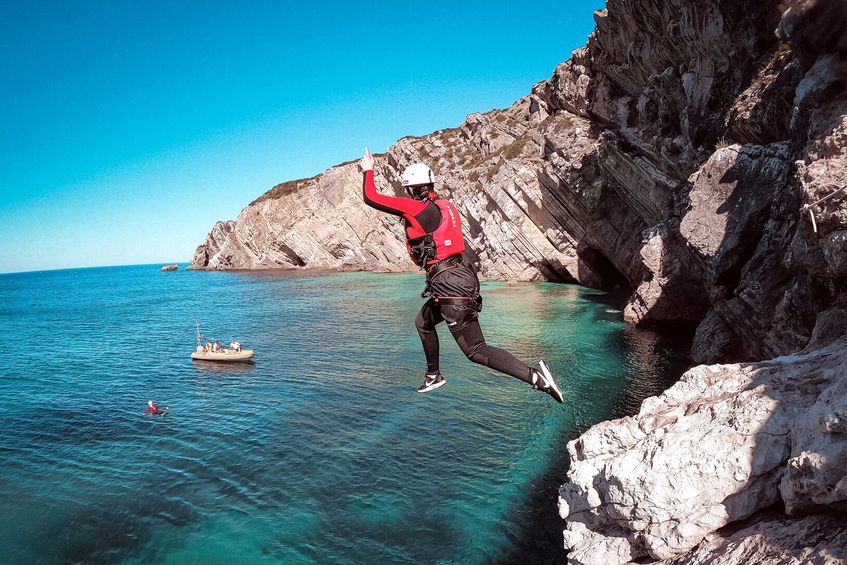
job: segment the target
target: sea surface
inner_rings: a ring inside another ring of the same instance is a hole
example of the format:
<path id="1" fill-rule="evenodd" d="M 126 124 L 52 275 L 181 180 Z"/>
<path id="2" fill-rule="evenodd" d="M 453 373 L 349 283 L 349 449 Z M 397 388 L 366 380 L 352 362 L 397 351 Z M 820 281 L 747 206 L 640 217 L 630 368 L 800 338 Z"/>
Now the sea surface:
<path id="1" fill-rule="evenodd" d="M 421 275 L 409 274 L 161 271 L 153 265 L 0 275 L 0 325 L 6 353 L 0 365 L 0 557 L 1 563 L 464 563 L 561 563 L 563 559 L 556 495 L 567 468 L 565 443 L 596 422 L 636 411 L 642 398 L 659 392 L 680 375 L 682 358 L 665 338 L 624 324 L 618 298 L 570 285 L 482 283 L 485 303 L 481 321 L 487 340 L 528 361 L 547 360 L 566 393 L 566 405 L 465 359 L 445 328 L 439 328 L 445 386 L 429 394 L 417 394 L 425 366 L 413 319 L 420 305 Z M 190 360 L 196 341 L 195 320 L 205 334 L 227 344 L 232 336 L 256 351 L 255 363 L 226 366 Z M 167 416 L 143 415 L 147 400 L 170 407 Z"/>

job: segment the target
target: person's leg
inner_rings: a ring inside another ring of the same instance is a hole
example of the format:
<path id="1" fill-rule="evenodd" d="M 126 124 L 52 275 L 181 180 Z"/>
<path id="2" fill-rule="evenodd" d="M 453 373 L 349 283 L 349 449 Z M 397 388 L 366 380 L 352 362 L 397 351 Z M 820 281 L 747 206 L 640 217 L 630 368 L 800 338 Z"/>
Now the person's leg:
<path id="1" fill-rule="evenodd" d="M 451 331 L 459 346 L 468 359 L 474 362 L 491 368 L 505 374 L 509 375 L 529 384 L 533 384 L 533 372 L 527 365 L 505 350 L 486 344 L 479 322 L 476 318 L 461 325 L 455 325 L 460 329 L 454 330 L 451 326 Z"/>
<path id="2" fill-rule="evenodd" d="M 506 351 L 486 344 L 478 319 L 476 309 L 468 306 L 450 306 L 444 305 L 442 309 L 442 315 L 461 349 L 470 360 L 516 378 L 550 395 L 559 403 L 563 402 L 563 394 L 543 360 L 539 362 L 540 369 L 531 368 Z"/>
<path id="3" fill-rule="evenodd" d="M 437 374 L 439 371 L 439 342 L 435 327 L 439 323 L 443 320 L 438 306 L 431 298 L 423 306 L 417 315 L 415 321 L 416 328 L 422 343 L 427 363 L 427 374 Z"/>
<path id="4" fill-rule="evenodd" d="M 563 402 L 563 395 L 543 360 L 539 364 L 539 369 L 531 368 L 506 351 L 486 344 L 478 319 L 478 313 L 481 308 L 480 286 L 476 271 L 468 263 L 445 271 L 431 280 L 431 288 L 433 295 L 441 297 L 466 297 L 469 303 L 451 304 L 446 302 L 436 306 L 440 311 L 439 321 L 444 319 L 461 349 L 471 361 L 484 365 L 525 382 L 553 397 L 558 402 Z M 421 334 L 422 341 L 425 335 Z"/>

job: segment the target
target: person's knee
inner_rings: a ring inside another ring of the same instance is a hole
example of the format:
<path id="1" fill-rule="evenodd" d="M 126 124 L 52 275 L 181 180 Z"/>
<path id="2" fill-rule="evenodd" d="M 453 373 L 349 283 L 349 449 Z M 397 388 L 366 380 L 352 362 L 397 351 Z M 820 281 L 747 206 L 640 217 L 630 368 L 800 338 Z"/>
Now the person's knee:
<path id="1" fill-rule="evenodd" d="M 475 363 L 485 365 L 487 364 L 487 356 L 483 354 L 484 344 L 477 344 L 474 346 L 470 346 L 461 347 L 463 352 L 469 360 Z"/>
<path id="2" fill-rule="evenodd" d="M 487 366 L 488 364 L 487 360 L 487 356 L 483 355 L 480 351 L 474 351 L 474 352 L 467 354 L 467 358 L 473 362 L 479 364 Z"/>

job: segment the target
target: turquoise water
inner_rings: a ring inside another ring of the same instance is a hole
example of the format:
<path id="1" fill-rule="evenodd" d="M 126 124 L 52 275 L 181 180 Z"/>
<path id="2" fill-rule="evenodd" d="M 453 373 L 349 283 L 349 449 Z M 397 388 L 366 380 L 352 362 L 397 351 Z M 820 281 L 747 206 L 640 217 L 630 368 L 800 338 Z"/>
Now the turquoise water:
<path id="1" fill-rule="evenodd" d="M 529 361 L 544 357 L 557 374 L 568 399 L 564 406 L 516 381 L 468 362 L 442 327 L 442 366 L 448 385 L 426 396 L 416 393 L 425 366 L 412 319 L 421 304 L 419 275 L 163 272 L 157 266 L 140 266 L 0 275 L 0 322 L 8 354 L 0 368 L 0 561 L 7 563 L 119 562 L 124 563 L 422 563 L 561 562 L 561 524 L 556 515 L 556 490 L 566 470 L 565 444 L 589 424 L 633 410 L 644 396 L 658 392 L 678 371 L 675 356 L 656 335 L 626 327 L 613 300 L 602 293 L 565 285 L 484 283 L 485 308 L 480 317 L 488 340 Z M 197 319 L 206 334 L 227 343 L 232 336 L 257 351 L 255 364 L 224 366 L 190 361 Z M 148 398 L 171 408 L 166 417 L 142 416 Z"/>

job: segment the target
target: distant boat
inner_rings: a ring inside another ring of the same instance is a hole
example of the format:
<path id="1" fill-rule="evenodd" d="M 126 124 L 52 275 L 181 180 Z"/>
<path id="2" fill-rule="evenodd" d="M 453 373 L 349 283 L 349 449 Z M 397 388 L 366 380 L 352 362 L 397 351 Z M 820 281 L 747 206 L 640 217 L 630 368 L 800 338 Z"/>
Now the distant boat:
<path id="1" fill-rule="evenodd" d="M 169 264 L 161 267 L 161 271 L 177 271 L 179 268 L 178 264 Z"/>
<path id="2" fill-rule="evenodd" d="M 241 362 L 250 360 L 255 354 L 254 350 L 247 349 L 243 349 L 239 351 L 235 351 L 230 349 L 224 349 L 218 352 L 206 352 L 198 351 L 192 352 L 191 359 L 196 360 L 226 362 Z"/>
<path id="3" fill-rule="evenodd" d="M 236 348 L 220 348 L 215 340 L 216 351 L 210 350 L 212 344 L 200 331 L 200 327 L 199 322 L 195 321 L 197 332 L 197 346 L 195 351 L 191 355 L 192 360 L 196 360 L 222 362 L 240 362 L 249 361 L 255 354 L 254 350 L 248 349 L 242 349 L 239 344 L 235 343 Z"/>

